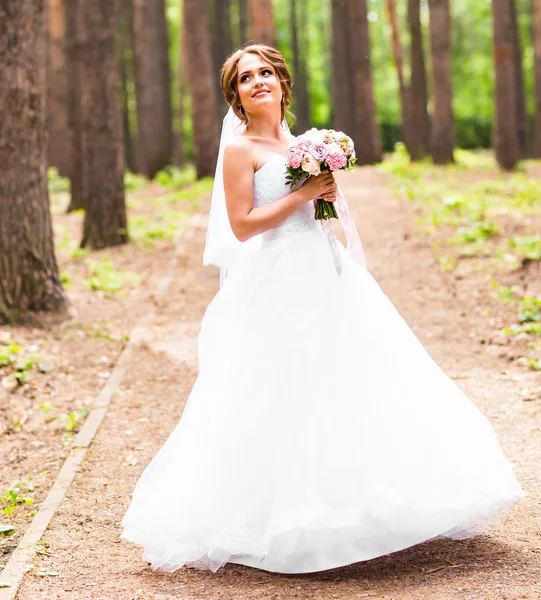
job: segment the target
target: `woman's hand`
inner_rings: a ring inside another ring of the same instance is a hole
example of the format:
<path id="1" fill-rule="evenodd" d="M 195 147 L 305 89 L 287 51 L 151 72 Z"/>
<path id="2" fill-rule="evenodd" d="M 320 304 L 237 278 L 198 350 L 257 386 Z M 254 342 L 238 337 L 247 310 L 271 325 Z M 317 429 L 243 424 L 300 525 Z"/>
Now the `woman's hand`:
<path id="1" fill-rule="evenodd" d="M 332 172 L 328 171 L 316 176 L 310 176 L 307 180 L 298 190 L 299 193 L 305 202 L 310 200 L 322 198 L 330 202 L 334 202 L 336 199 L 337 186 Z"/>

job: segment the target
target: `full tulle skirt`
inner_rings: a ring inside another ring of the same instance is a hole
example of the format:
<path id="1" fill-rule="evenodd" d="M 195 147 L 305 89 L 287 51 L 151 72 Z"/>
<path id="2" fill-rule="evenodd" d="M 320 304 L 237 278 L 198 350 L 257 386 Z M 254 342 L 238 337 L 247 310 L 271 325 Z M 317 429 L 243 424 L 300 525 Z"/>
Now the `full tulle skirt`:
<path id="1" fill-rule="evenodd" d="M 142 546 L 151 568 L 173 571 L 184 565 L 215 570 L 229 562 L 281 573 L 315 572 L 370 559 L 440 536 L 463 538 L 482 532 L 488 523 L 524 494 L 487 418 L 436 365 L 368 271 L 350 259 L 340 244 L 342 271 L 338 273 L 324 232 L 318 229 L 268 240 L 238 265 L 205 312 L 199 337 L 199 374 L 179 423 L 139 480 L 123 522 L 123 537 Z"/>

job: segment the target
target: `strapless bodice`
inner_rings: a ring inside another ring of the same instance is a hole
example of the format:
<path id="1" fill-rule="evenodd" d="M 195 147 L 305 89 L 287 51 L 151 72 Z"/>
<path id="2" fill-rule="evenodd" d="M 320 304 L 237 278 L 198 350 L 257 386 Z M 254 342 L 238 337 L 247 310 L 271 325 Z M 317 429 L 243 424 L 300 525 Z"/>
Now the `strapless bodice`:
<path id="1" fill-rule="evenodd" d="M 254 175 L 254 206 L 259 207 L 273 202 L 287 195 L 302 185 L 302 181 L 298 182 L 295 187 L 291 189 L 285 179 L 286 169 L 285 157 L 277 154 L 267 161 Z M 287 234 L 311 230 L 321 230 L 321 223 L 314 218 L 315 207 L 313 202 L 309 201 L 302 205 L 279 226 L 262 234 L 263 241 L 268 241 Z"/>

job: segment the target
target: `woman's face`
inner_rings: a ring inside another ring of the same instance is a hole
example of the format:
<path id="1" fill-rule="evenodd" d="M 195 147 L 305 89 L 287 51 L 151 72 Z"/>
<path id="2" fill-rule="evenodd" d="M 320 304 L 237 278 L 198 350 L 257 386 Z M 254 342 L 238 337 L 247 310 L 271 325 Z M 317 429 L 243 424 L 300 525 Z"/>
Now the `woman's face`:
<path id="1" fill-rule="evenodd" d="M 267 111 L 271 108 L 280 107 L 282 96 L 282 92 L 281 85 L 272 66 L 265 62 L 256 54 L 247 53 L 241 57 L 238 63 L 238 67 L 237 84 L 240 103 L 244 109 L 247 115 L 260 113 L 262 111 Z"/>

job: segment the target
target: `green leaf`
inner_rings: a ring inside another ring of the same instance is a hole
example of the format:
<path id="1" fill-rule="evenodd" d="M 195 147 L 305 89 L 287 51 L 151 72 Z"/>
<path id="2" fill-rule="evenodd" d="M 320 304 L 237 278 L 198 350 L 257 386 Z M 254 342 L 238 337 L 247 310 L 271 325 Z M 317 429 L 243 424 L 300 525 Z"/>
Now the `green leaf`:
<path id="1" fill-rule="evenodd" d="M 15 531 L 15 529 L 13 526 L 9 525 L 0 525 L 0 534 L 5 535 L 9 535 Z"/>

